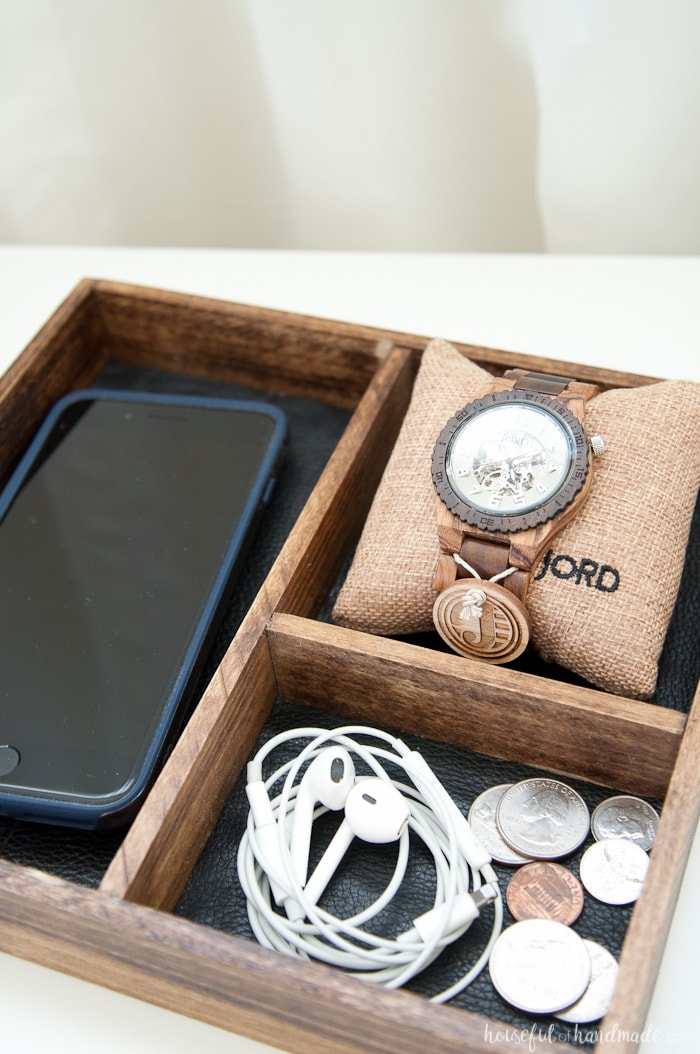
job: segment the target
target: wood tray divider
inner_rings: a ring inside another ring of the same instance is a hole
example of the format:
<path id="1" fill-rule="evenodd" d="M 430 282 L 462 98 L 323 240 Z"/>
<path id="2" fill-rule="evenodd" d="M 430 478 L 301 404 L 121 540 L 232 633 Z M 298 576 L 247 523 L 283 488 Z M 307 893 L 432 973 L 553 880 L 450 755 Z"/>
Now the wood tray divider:
<path id="1" fill-rule="evenodd" d="M 305 703 L 369 725 L 390 723 L 394 728 L 511 761 L 519 761 L 557 773 L 656 798 L 664 797 L 683 734 L 686 715 L 627 698 L 511 670 L 498 669 L 479 662 L 280 613 L 272 617 L 268 633 L 280 696 L 291 701 Z"/>
<path id="2" fill-rule="evenodd" d="M 174 905 L 266 718 L 277 691 L 264 631 L 274 611 L 314 611 L 330 589 L 344 556 L 358 534 L 386 456 L 405 409 L 413 373 L 410 353 L 397 348 L 384 361 L 334 452 L 194 714 L 104 876 L 100 889 L 115 896 L 167 909 Z"/>
<path id="3" fill-rule="evenodd" d="M 614 1002 L 600 1030 L 597 1054 L 626 1054 L 637 1047 L 700 810 L 700 690 L 688 715 L 547 677 L 481 664 L 409 643 L 354 632 L 319 621 L 318 613 L 357 539 L 410 400 L 415 371 L 427 337 L 96 279 L 85 279 L 71 293 L 0 382 L 0 482 L 6 478 L 51 405 L 68 391 L 90 384 L 110 360 L 320 400 L 356 411 L 213 678 L 97 890 L 0 859 L 0 949 L 291 1051 L 327 1054 L 453 1054 L 512 1054 L 518 1045 L 509 1026 L 468 1011 L 434 1004 L 412 993 L 372 987 L 328 966 L 279 956 L 251 942 L 171 914 L 277 697 L 320 708 L 346 719 L 395 729 L 504 759 L 666 801 L 647 881 L 626 933 Z M 458 343 L 459 350 L 495 374 L 513 366 L 574 376 L 607 388 L 650 384 L 653 378 Z M 579 1048 L 539 1038 L 534 1028 L 528 1048 L 561 1053 Z"/>

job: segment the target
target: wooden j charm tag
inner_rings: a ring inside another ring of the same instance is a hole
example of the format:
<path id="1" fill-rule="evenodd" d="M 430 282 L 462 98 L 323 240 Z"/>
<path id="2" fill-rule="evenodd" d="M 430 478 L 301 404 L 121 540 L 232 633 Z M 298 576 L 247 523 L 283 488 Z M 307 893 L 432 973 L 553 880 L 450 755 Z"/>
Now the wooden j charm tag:
<path id="1" fill-rule="evenodd" d="M 530 621 L 526 607 L 516 596 L 497 583 L 475 579 L 462 579 L 438 594 L 433 609 L 433 619 L 440 636 L 458 654 L 495 664 L 511 662 L 525 651 L 530 637 Z"/>
<path id="2" fill-rule="evenodd" d="M 552 536 L 571 520 L 588 497 L 593 477 L 591 460 L 605 448 L 598 435 L 589 440 L 584 423 L 586 402 L 597 395 L 597 387 L 566 378 L 513 369 L 488 384 L 472 401 L 449 420 L 436 439 L 431 468 L 436 491 L 439 554 L 433 585 L 438 595 L 433 608 L 433 622 L 445 642 L 459 654 L 495 664 L 511 662 L 524 652 L 530 639 L 530 621 L 525 604 L 533 568 Z M 467 569 L 470 579 L 458 579 L 455 561 Z"/>

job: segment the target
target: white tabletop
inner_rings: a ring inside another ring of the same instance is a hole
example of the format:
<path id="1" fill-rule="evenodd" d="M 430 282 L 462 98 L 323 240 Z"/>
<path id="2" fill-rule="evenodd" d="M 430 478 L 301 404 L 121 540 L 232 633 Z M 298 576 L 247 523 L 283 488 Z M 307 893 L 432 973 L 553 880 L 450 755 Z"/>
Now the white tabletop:
<path id="1" fill-rule="evenodd" d="M 272 251 L 0 247 L 0 374 L 10 364 L 59 303 L 82 277 L 108 278 L 507 349 L 656 376 L 700 378 L 700 258 L 676 258 L 347 253 Z M 205 1048 L 208 1054 L 252 1054 L 273 1049 L 7 955 L 0 955 L 0 1036 L 2 1048 L 25 1054 L 95 1054 L 179 1054 Z M 700 912 L 695 891 L 700 887 L 700 840 L 695 839 L 640 1049 L 648 1054 L 695 1052 L 700 1048 L 700 1032 L 695 1004 L 697 949 L 700 944 Z"/>

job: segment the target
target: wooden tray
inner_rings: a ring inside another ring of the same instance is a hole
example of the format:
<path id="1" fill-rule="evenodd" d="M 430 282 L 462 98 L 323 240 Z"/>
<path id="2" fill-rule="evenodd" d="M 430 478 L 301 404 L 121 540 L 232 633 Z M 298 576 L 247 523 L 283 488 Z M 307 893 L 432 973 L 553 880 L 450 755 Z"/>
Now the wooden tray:
<path id="1" fill-rule="evenodd" d="M 586 688 L 468 661 L 407 644 L 340 629 L 317 620 L 317 613 L 357 538 L 406 408 L 425 338 L 107 282 L 85 279 L 51 318 L 0 383 L 0 476 L 5 479 L 49 407 L 63 392 L 88 384 L 111 359 L 301 395 L 356 410 L 346 431 L 156 784 L 96 890 L 0 860 L 0 948 L 290 1051 L 432 1053 L 512 1051 L 507 1029 L 477 1013 L 434 1004 L 410 992 L 381 990 L 321 965 L 286 959 L 245 940 L 178 917 L 172 912 L 278 695 L 370 723 L 381 723 L 492 755 L 665 800 L 663 814 L 645 888 L 630 917 L 613 1005 L 601 1028 L 597 1051 L 634 1050 L 634 1034 L 642 1030 L 684 866 L 698 818 L 700 770 L 697 694 L 689 715 Z M 512 366 L 576 376 L 609 387 L 649 384 L 649 378 L 459 344 L 464 353 L 495 373 Z M 547 739 L 535 734 L 544 722 L 553 732 Z"/>

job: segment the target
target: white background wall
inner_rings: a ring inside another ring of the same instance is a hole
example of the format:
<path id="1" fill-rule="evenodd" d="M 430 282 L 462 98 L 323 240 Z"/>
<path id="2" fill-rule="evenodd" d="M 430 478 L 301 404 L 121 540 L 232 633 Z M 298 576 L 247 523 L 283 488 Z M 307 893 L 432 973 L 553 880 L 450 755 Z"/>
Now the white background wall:
<path id="1" fill-rule="evenodd" d="M 216 246 L 345 249 L 684 254 L 700 251 L 700 3 L 696 0 L 0 0 L 0 241 L 11 243 Z"/>

